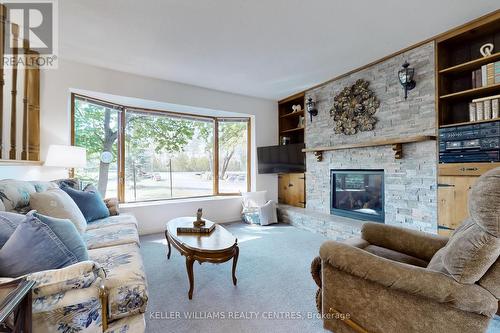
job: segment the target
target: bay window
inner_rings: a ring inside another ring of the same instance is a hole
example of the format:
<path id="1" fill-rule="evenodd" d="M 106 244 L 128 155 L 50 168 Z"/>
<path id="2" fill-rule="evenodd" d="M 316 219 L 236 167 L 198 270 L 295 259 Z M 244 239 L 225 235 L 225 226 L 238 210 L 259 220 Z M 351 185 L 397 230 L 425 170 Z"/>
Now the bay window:
<path id="1" fill-rule="evenodd" d="M 75 170 L 75 176 L 87 182 L 91 182 L 97 185 L 99 191 L 106 197 L 118 197 L 121 202 L 131 202 L 217 195 L 234 194 L 249 190 L 250 183 L 249 166 L 249 139 L 250 123 L 248 118 L 223 118 L 193 115 L 128 107 L 73 94 L 72 99 L 72 138 L 73 144 L 87 149 L 87 168 Z"/>

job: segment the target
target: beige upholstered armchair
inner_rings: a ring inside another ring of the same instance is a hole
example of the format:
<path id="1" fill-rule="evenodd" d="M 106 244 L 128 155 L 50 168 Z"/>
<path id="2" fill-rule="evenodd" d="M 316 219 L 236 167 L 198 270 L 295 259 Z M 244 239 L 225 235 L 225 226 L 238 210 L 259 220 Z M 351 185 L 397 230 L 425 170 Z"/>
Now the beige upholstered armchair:
<path id="1" fill-rule="evenodd" d="M 336 333 L 351 332 L 439 332 L 485 332 L 491 319 L 497 311 L 498 301 L 500 297 L 500 266 L 498 259 L 500 252 L 500 167 L 480 177 L 470 192 L 469 207 L 470 217 L 449 238 L 377 223 L 365 223 L 361 237 L 343 242 L 327 241 L 320 247 L 320 256 L 312 262 L 312 275 L 319 287 L 317 298 L 318 307 L 324 318 L 324 327 Z"/>

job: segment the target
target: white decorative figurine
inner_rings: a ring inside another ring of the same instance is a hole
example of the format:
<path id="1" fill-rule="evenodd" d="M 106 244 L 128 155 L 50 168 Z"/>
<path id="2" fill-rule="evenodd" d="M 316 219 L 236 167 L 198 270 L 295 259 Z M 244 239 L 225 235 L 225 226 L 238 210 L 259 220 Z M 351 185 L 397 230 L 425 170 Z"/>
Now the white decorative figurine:
<path id="1" fill-rule="evenodd" d="M 490 43 L 485 43 L 487 44 L 482 45 L 480 49 L 480 52 L 483 57 L 491 56 L 492 52 L 494 48 L 494 44 Z"/>

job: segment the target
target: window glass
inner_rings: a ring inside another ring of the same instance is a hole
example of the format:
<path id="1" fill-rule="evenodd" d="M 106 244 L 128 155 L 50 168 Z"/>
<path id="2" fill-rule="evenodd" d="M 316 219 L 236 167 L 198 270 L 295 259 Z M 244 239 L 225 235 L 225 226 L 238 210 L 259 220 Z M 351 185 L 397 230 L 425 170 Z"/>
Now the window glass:
<path id="1" fill-rule="evenodd" d="M 238 193 L 247 191 L 247 172 L 248 154 L 247 150 L 248 144 L 248 119 L 219 119 L 218 127 L 219 159 L 219 193 Z"/>
<path id="2" fill-rule="evenodd" d="M 213 194 L 213 121 L 202 119 L 172 116 L 155 112 L 148 112 L 137 110 L 126 110 L 125 139 L 125 198 L 127 202 L 201 196 Z"/>
<path id="3" fill-rule="evenodd" d="M 117 197 L 118 181 L 118 134 L 119 126 L 118 122 L 120 110 L 116 107 L 75 97 L 74 104 L 74 145 L 86 148 L 87 156 L 87 164 L 86 168 L 79 168 L 75 169 L 75 176 L 85 183 L 91 183 L 95 185 L 101 194 L 105 197 Z"/>
<path id="4" fill-rule="evenodd" d="M 74 136 L 74 144 L 87 149 L 87 168 L 75 169 L 75 175 L 85 183 L 93 183 L 105 197 L 118 197 L 121 202 L 130 202 L 227 194 L 234 194 L 248 190 L 248 144 L 249 118 L 217 118 L 131 108 L 73 94 Z M 119 170 L 123 172 L 123 183 L 118 181 Z M 216 122 L 218 130 L 215 134 Z M 217 141 L 218 149 L 214 148 Z M 219 179 L 214 179 L 217 173 Z"/>

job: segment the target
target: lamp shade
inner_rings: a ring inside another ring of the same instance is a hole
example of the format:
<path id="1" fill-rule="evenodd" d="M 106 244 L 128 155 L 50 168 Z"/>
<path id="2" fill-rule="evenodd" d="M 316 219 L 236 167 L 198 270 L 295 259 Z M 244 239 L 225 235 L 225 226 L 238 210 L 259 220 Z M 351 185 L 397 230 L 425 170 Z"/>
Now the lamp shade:
<path id="1" fill-rule="evenodd" d="M 49 148 L 45 163 L 45 166 L 49 166 L 69 168 L 78 168 L 86 166 L 86 149 L 81 147 L 62 145 L 50 145 Z"/>

